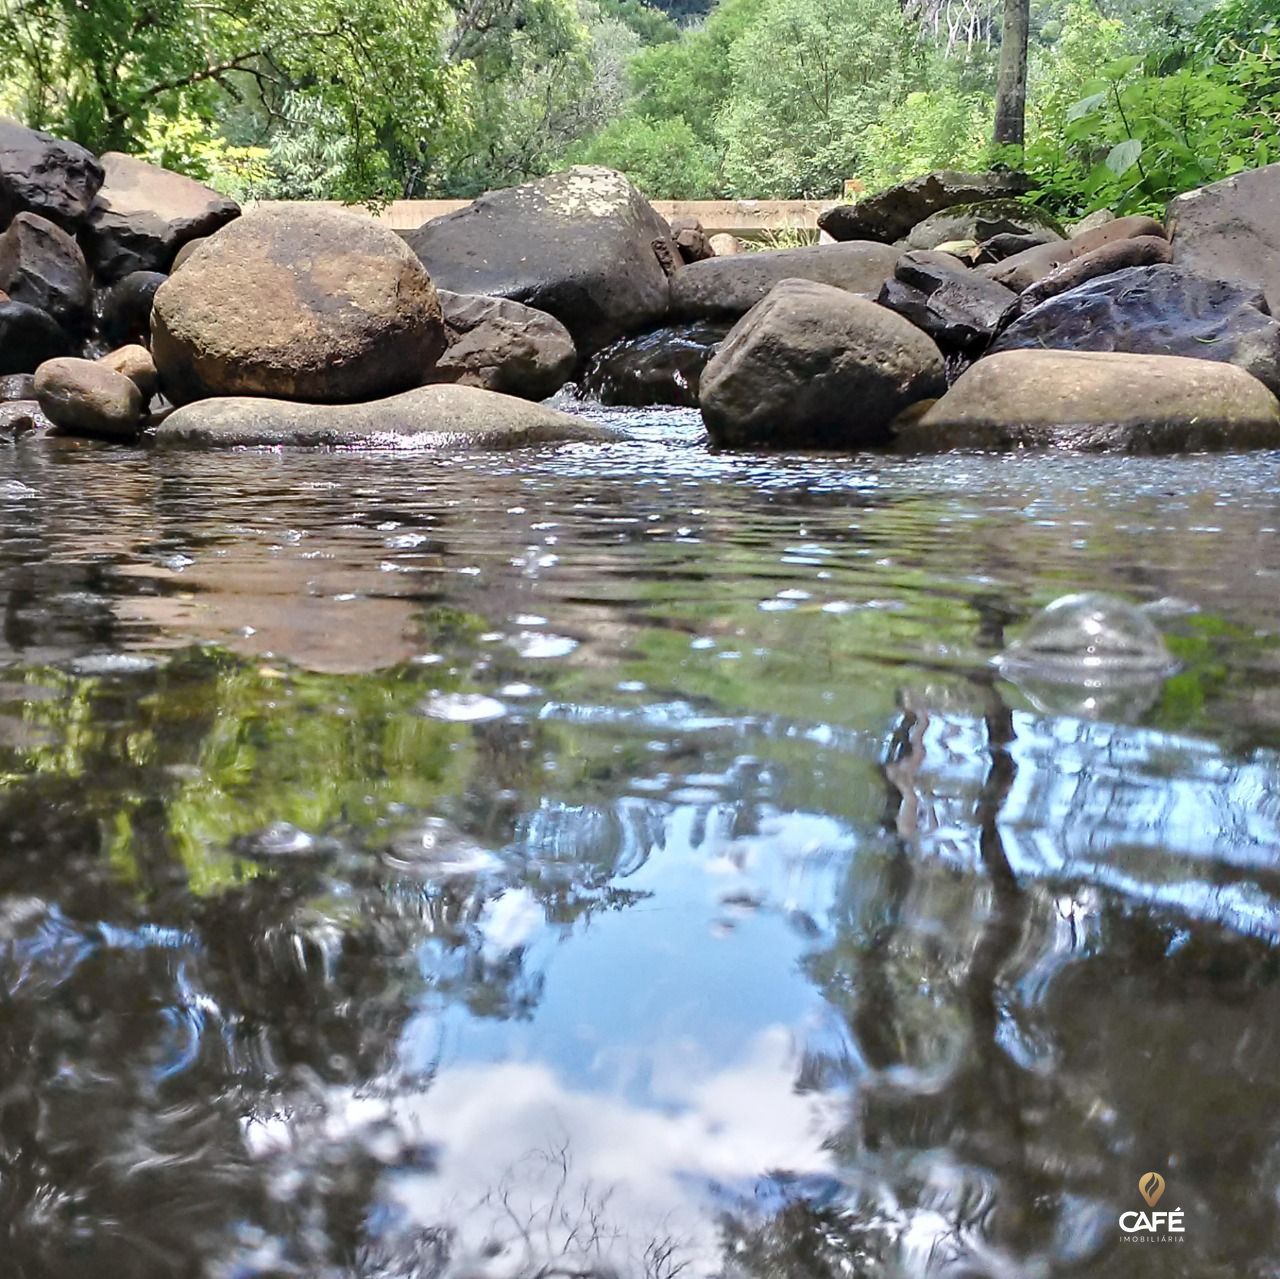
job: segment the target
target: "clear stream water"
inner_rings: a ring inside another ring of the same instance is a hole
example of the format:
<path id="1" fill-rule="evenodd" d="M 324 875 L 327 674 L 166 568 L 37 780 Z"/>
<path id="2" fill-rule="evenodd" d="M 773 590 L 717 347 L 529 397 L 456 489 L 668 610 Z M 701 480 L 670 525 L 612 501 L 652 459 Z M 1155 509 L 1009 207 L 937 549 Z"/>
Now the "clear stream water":
<path id="1" fill-rule="evenodd" d="M 1280 494 L 1276 455 L 1169 459 L 947 456 L 932 460 L 711 455 L 689 412 L 610 413 L 636 437 L 624 444 L 496 455 L 160 454 L 48 440 L 0 449 L 0 1273 L 7 1279 L 514 1279 L 518 1277 L 1273 1276 L 1280 1272 Z M 1164 683 L 1109 691 L 1018 688 L 990 660 L 1055 596 L 1102 589 L 1149 607 L 1181 666 Z M 1124 1237 L 1117 1222 L 1154 1169 L 1186 1228 L 1172 1243 Z"/>

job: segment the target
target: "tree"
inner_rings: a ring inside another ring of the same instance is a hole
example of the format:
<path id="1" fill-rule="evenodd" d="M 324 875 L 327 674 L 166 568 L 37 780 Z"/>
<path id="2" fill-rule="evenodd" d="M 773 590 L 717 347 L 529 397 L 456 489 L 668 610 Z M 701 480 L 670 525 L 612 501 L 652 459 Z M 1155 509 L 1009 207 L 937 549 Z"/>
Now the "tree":
<path id="1" fill-rule="evenodd" d="M 1001 49 L 996 98 L 994 142 L 997 146 L 1006 145 L 1022 146 L 1025 138 L 1027 68 L 1030 25 L 1030 0 L 1004 0 Z"/>

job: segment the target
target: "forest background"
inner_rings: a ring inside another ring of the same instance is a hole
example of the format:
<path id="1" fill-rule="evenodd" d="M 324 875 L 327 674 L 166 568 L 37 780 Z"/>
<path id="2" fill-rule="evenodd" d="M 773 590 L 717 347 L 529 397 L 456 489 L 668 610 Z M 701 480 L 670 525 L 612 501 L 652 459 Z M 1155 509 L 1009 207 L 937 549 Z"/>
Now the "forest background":
<path id="1" fill-rule="evenodd" d="M 100 151 L 122 149 L 199 178 L 238 198 L 334 199 L 375 205 L 394 198 L 468 197 L 582 162 L 624 170 L 652 199 L 839 197 L 847 179 L 869 192 L 930 168 L 1014 164 L 1032 175 L 1036 197 L 1059 214 L 1160 211 L 1170 195 L 1280 158 L 1280 0 L 1032 0 L 1026 149 L 993 148 L 991 137 L 1001 24 L 998 0 L 354 0 L 0 0 L 0 112 Z"/>

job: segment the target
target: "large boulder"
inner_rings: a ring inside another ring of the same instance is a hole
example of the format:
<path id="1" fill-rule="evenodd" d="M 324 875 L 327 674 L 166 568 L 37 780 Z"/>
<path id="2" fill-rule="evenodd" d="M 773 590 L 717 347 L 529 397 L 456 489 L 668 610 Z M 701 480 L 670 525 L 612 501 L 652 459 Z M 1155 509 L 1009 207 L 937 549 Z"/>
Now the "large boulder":
<path id="1" fill-rule="evenodd" d="M 1271 164 L 1178 196 L 1167 206 L 1166 225 L 1173 244 L 1173 262 L 1206 276 L 1248 284 L 1263 289 L 1272 312 L 1280 312 L 1280 164 Z"/>
<path id="2" fill-rule="evenodd" d="M 1071 291 L 1053 297 L 1023 315 L 1001 335 L 991 352 L 1030 349 L 1101 351 L 1184 356 L 1239 365 L 1280 394 L 1280 323 L 1264 312 L 1265 300 L 1257 288 L 1203 278 L 1174 265 L 1131 268 L 1095 279 Z"/>
<path id="3" fill-rule="evenodd" d="M 18 301 L 0 301 L 0 375 L 32 373 L 46 360 L 70 354 L 73 343 L 66 331 L 45 311 Z"/>
<path id="4" fill-rule="evenodd" d="M 664 327 L 642 335 L 622 339 L 594 355 L 579 380 L 582 393 L 607 405 L 644 406 L 669 405 L 697 408 L 701 374 L 732 327 L 729 321 L 701 321 Z"/>
<path id="5" fill-rule="evenodd" d="M 895 276 L 885 283 L 877 299 L 879 303 L 903 316 L 944 347 L 968 353 L 979 351 L 988 344 L 1017 300 L 1010 290 L 971 271 L 949 256 L 920 251 L 905 254 L 895 267 Z"/>
<path id="6" fill-rule="evenodd" d="M 1005 235 L 1042 239 L 1047 237 L 1055 241 L 1064 239 L 1062 227 L 1047 213 L 1036 206 L 1014 199 L 999 199 L 951 207 L 934 214 L 913 228 L 900 243 L 907 249 L 933 249 L 944 243 L 972 240 L 980 244 Z"/>
<path id="7" fill-rule="evenodd" d="M 784 280 L 732 330 L 702 374 L 699 399 L 703 417 L 714 443 L 731 447 L 856 449 L 886 442 L 894 417 L 916 402 L 942 394 L 946 384 L 944 361 L 934 342 L 900 316 L 841 289 L 807 280 Z"/>
<path id="8" fill-rule="evenodd" d="M 1009 173 L 970 173 L 958 171 L 937 171 L 908 180 L 852 204 L 840 204 L 823 212 L 818 219 L 818 226 L 838 241 L 868 240 L 891 244 L 905 236 L 918 224 L 939 211 L 953 206 L 1022 195 L 1031 188 L 1024 175 Z"/>
<path id="9" fill-rule="evenodd" d="M 105 178 L 89 216 L 84 238 L 98 279 L 109 283 L 137 270 L 169 272 L 178 249 L 190 240 L 210 235 L 240 214 L 239 204 L 194 180 L 117 152 L 107 152 L 100 158 Z"/>
<path id="10" fill-rule="evenodd" d="M 261 395 L 316 402 L 353 402 L 391 394 L 423 383 L 447 344 L 439 304 L 433 283 L 412 251 L 394 233 L 369 218 L 312 206 L 288 205 L 258 211 L 227 224 L 156 291 L 152 316 L 152 349 L 166 395 L 176 404 L 215 395 Z"/>
<path id="11" fill-rule="evenodd" d="M 74 358 L 59 358 L 43 363 L 35 374 L 36 399 L 45 414 L 62 432 L 131 440 L 138 432 L 142 408 L 142 397 L 133 380 L 96 361 Z"/>
<path id="12" fill-rule="evenodd" d="M 431 380 L 473 386 L 533 400 L 543 400 L 554 394 L 572 376 L 577 364 L 577 352 L 568 330 L 552 316 L 508 299 L 450 293 L 440 289 L 439 298 L 450 345 L 435 365 Z"/>
<path id="13" fill-rule="evenodd" d="M 76 241 L 55 224 L 36 214 L 22 213 L 17 215 L 0 237 L 0 286 L 13 300 L 44 310 L 70 332 L 78 332 L 87 326 L 91 314 L 92 292 L 88 270 L 82 253 Z"/>
<path id="14" fill-rule="evenodd" d="M 1235 366 L 1173 356 L 1033 350 L 1020 350 L 991 355 L 974 364 L 939 402 L 913 422 L 898 425 L 897 445 L 905 450 L 1059 448 L 1091 452 L 1156 453 L 1273 447 L 1280 445 L 1280 402 L 1259 380 Z"/>
<path id="15" fill-rule="evenodd" d="M 168 277 L 160 272 L 137 271 L 133 272 L 114 283 L 103 293 L 100 314 L 100 330 L 104 339 L 114 347 L 136 342 L 149 343 L 151 339 L 151 320 L 155 294 Z"/>
<path id="16" fill-rule="evenodd" d="M 0 119 L 0 230 L 22 211 L 35 213 L 74 233 L 87 216 L 103 179 L 103 169 L 94 155 L 80 146 L 22 126 L 12 121 Z"/>
<path id="17" fill-rule="evenodd" d="M 617 432 L 527 401 L 478 388 L 444 384 L 422 387 L 377 401 L 347 405 L 308 404 L 244 397 L 205 400 L 176 410 L 161 423 L 152 436 L 157 445 L 205 447 L 274 446 L 401 448 L 440 450 L 513 447 L 561 442 L 606 442 L 620 438 Z"/>
<path id="18" fill-rule="evenodd" d="M 900 251 L 886 245 L 866 241 L 747 253 L 690 264 L 680 269 L 671 280 L 670 292 L 672 320 L 735 319 L 745 315 L 784 279 L 803 279 L 873 296 L 893 273 Z"/>
<path id="19" fill-rule="evenodd" d="M 1114 242 L 1129 238 L 1164 236 L 1164 228 L 1151 217 L 1135 215 L 1117 219 L 1058 243 L 1041 245 L 1012 256 L 996 264 L 979 267 L 980 273 L 1020 293 L 1070 262 Z"/>
<path id="20" fill-rule="evenodd" d="M 662 262 L 675 263 L 679 258 L 665 222 L 626 177 L 600 167 L 577 167 L 533 183 L 485 194 L 464 209 L 432 220 L 404 237 L 440 287 L 453 292 L 507 297 L 553 315 L 566 326 L 581 354 L 588 354 L 620 336 L 661 322 L 667 307 L 668 273 Z"/>

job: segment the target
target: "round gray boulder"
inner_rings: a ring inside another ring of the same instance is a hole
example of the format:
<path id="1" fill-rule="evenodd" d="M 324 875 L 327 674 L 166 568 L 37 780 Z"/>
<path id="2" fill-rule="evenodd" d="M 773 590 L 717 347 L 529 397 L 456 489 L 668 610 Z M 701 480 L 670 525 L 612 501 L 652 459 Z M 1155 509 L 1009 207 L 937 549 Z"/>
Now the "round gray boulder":
<path id="1" fill-rule="evenodd" d="M 785 280 L 735 326 L 702 374 L 698 401 L 713 443 L 736 448 L 799 448 L 854 449 L 886 443 L 894 418 L 913 403 L 943 394 L 946 384 L 943 357 L 934 342 L 900 315 L 838 288 L 803 280 Z"/>
<path id="2" fill-rule="evenodd" d="M 210 396 L 259 395 L 314 402 L 337 403 L 367 400 L 421 384 L 447 344 L 434 284 L 415 255 L 397 235 L 371 219 L 324 208 L 285 204 L 233 220 L 207 242 L 156 291 L 152 314 L 152 348 L 165 393 L 178 405 Z"/>

